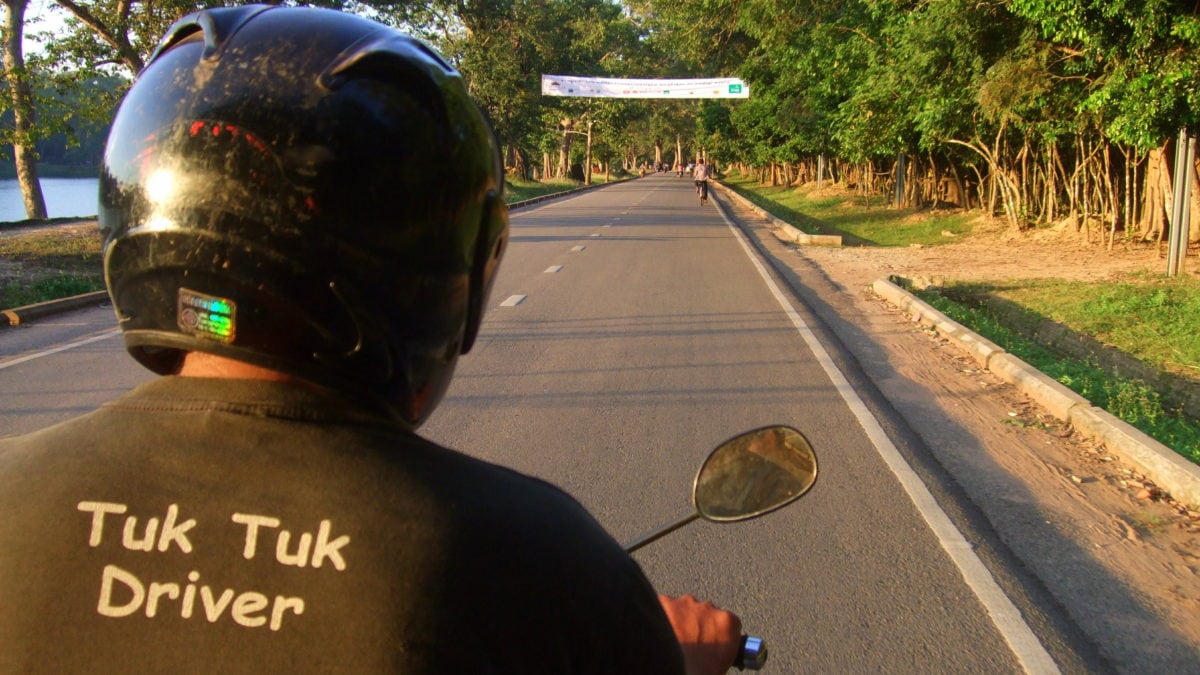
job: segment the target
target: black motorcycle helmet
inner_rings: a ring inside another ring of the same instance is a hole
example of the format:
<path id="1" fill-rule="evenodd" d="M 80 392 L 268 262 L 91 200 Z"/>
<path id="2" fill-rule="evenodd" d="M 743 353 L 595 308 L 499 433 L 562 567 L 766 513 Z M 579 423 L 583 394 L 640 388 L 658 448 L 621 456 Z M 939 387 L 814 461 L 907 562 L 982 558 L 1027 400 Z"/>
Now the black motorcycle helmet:
<path id="1" fill-rule="evenodd" d="M 508 235 L 502 170 L 491 129 L 465 90 L 460 75 L 425 45 L 365 18 L 324 9 L 248 6 L 199 11 L 173 25 L 121 104 L 109 136 L 101 174 L 100 211 L 106 281 L 128 350 L 142 364 L 161 375 L 177 372 L 184 352 L 201 351 L 237 359 L 375 400 L 414 429 L 442 399 L 459 354 L 469 351 Z"/>

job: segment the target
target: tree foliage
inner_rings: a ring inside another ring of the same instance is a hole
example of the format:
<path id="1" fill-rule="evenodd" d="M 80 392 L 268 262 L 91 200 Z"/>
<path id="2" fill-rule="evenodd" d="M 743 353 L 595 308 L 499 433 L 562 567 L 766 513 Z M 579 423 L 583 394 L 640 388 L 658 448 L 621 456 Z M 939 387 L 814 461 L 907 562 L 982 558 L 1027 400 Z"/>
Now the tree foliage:
<path id="1" fill-rule="evenodd" d="M 819 165 L 828 177 L 868 191 L 900 191 L 900 200 L 911 205 L 950 203 L 1002 213 L 1018 228 L 1068 217 L 1080 229 L 1105 225 L 1110 239 L 1119 228 L 1140 237 L 1162 236 L 1171 183 L 1165 155 L 1180 127 L 1200 131 L 1200 19 L 1195 5 L 1175 0 L 531 0 L 448 0 L 346 3 L 339 0 L 317 0 L 317 4 L 355 10 L 419 35 L 448 56 L 464 73 L 471 92 L 490 118 L 514 171 L 560 173 L 589 159 L 594 163 L 619 162 L 625 166 L 706 155 L 754 167 L 771 180 L 796 183 L 814 179 Z M 45 93 L 112 74 L 134 75 L 169 22 L 213 0 L 54 0 L 68 30 L 47 38 L 45 52 L 21 76 L 43 78 L 32 90 Z M 544 73 L 638 77 L 741 76 L 751 87 L 748 101 L 621 101 L 542 97 L 539 76 Z M 65 110 L 44 93 L 34 99 L 47 113 L 23 133 L 33 139 L 83 127 L 77 120 L 104 116 L 110 101 L 78 98 Z"/>

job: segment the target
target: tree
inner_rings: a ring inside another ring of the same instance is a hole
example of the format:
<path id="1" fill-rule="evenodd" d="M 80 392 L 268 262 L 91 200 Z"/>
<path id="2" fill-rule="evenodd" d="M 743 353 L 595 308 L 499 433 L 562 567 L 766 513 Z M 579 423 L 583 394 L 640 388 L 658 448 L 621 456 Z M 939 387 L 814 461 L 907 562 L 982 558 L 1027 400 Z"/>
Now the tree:
<path id="1" fill-rule="evenodd" d="M 6 135 L 13 146 L 16 172 L 24 203 L 27 217 L 31 219 L 43 219 L 48 215 L 38 176 L 35 145 L 37 127 L 34 101 L 23 52 L 23 41 L 27 0 L 3 0 L 7 11 L 4 33 L 4 56 L 5 82 L 13 109 L 13 130 Z"/>
<path id="2" fill-rule="evenodd" d="M 46 211 L 39 181 L 35 148 L 36 140 L 63 133 L 73 137 L 74 128 L 111 116 L 116 96 L 103 95 L 97 98 L 75 97 L 76 105 L 64 114 L 50 118 L 38 113 L 39 108 L 65 96 L 114 73 L 113 67 L 123 70 L 130 79 L 140 71 L 160 38 L 174 21 L 195 10 L 226 4 L 219 1 L 147 0 L 140 2 L 125 0 L 55 0 L 52 11 L 64 11 L 70 15 L 65 33 L 49 36 L 36 68 L 25 60 L 22 50 L 27 0 L 3 0 L 7 10 L 4 34 L 5 95 L 12 103 L 14 128 L 0 135 L 0 140 L 13 145 L 16 170 L 29 218 L 45 218 Z M 56 92 L 50 99 L 39 101 L 35 93 L 38 88 Z M 314 4 L 340 7 L 347 4 L 338 0 L 317 0 Z M 34 73 L 39 79 L 35 88 Z"/>
<path id="3" fill-rule="evenodd" d="M 1125 199 L 1104 183 L 1079 195 L 1080 199 L 1100 190 L 1099 210 L 1113 212 L 1112 229 L 1117 228 L 1117 214 L 1123 213 L 1127 222 L 1140 222 L 1144 236 L 1161 231 L 1166 201 L 1170 196 L 1170 181 L 1163 181 L 1168 169 L 1162 161 L 1172 137 L 1182 128 L 1199 129 L 1200 121 L 1200 21 L 1195 8 L 1167 0 L 1121 0 L 1117 2 L 1097 2 L 1093 0 L 1014 0 L 1011 11 L 1032 21 L 1058 56 L 1052 71 L 1064 80 L 1070 78 L 1086 83 L 1071 104 L 1076 115 L 1093 120 L 1103 135 L 1096 142 L 1080 137 L 1076 144 L 1091 166 L 1079 179 L 1084 182 L 1100 168 L 1107 179 L 1111 143 L 1117 143 L 1126 170 L 1115 178 L 1124 180 Z M 1141 193 L 1149 198 L 1139 219 L 1135 202 L 1127 194 L 1137 189 L 1137 156 L 1149 154 Z M 1200 217 L 1200 197 L 1192 202 L 1193 221 Z M 1189 171 L 1194 191 L 1200 191 L 1194 168 Z M 1192 241 L 1200 240 L 1199 228 L 1192 230 Z"/>
<path id="4" fill-rule="evenodd" d="M 529 149 L 554 152 L 546 147 L 546 133 L 554 129 L 560 154 L 558 173 L 565 173 L 571 136 L 583 130 L 576 128 L 589 106 L 572 100 L 545 101 L 540 92 L 540 73 L 605 75 L 619 72 L 639 46 L 639 29 L 617 4 L 605 0 L 491 0 L 480 2 L 438 0 L 427 3 L 380 6 L 377 11 L 391 24 L 401 26 L 431 40 L 463 73 L 470 92 L 487 114 L 502 145 L 509 165 L 524 175 L 528 164 L 525 157 Z"/>
<path id="5" fill-rule="evenodd" d="M 461 69 L 470 91 L 492 121 L 511 171 L 528 176 L 531 154 L 542 154 L 545 174 L 564 173 L 578 162 L 591 166 L 585 143 L 570 143 L 585 133 L 598 157 L 623 157 L 624 164 L 693 156 L 702 148 L 722 161 L 750 162 L 772 181 L 801 185 L 823 166 L 834 179 L 882 193 L 904 182 L 910 206 L 950 203 L 1004 213 L 1019 227 L 1059 220 L 1065 213 L 1081 228 L 1096 220 L 1107 224 L 1110 243 L 1118 226 L 1139 222 L 1151 232 L 1170 185 L 1159 171 L 1168 140 L 1181 127 L 1200 127 L 1200 17 L 1178 0 L 628 0 L 434 0 L 423 2 L 316 0 L 324 6 L 349 6 L 426 38 Z M 169 22 L 209 1 L 185 3 L 175 0 L 55 0 L 71 17 L 68 32 L 53 38 L 46 56 L 55 68 L 26 70 L 61 83 L 65 73 L 135 72 Z M 539 75 L 544 73 L 645 77 L 741 76 L 751 87 L 749 101 L 654 102 L 541 97 Z M 53 114 L 29 132 L 44 136 L 63 121 Z"/>

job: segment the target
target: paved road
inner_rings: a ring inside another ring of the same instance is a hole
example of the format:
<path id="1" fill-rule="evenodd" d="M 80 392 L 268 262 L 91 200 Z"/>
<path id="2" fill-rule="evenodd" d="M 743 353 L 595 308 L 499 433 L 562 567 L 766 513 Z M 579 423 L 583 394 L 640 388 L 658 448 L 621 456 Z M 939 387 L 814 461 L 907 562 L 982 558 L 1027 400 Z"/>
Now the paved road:
<path id="1" fill-rule="evenodd" d="M 822 474 L 812 494 L 793 508 L 754 522 L 735 526 L 694 525 L 638 553 L 638 559 L 661 591 L 699 593 L 740 611 L 749 627 L 769 637 L 773 672 L 1015 671 L 1022 667 L 1007 642 L 896 479 L 732 229 L 713 206 L 700 208 L 686 180 L 663 174 L 523 211 L 513 221 L 513 243 L 496 287 L 492 311 L 475 352 L 465 359 L 447 400 L 425 430 L 432 438 L 555 481 L 577 496 L 619 540 L 627 540 L 687 509 L 691 477 L 710 447 L 740 430 L 770 423 L 789 423 L 805 431 L 820 453 Z M 1037 645 L 1022 655 L 1037 668 Z"/>
<path id="2" fill-rule="evenodd" d="M 769 638 L 772 672 L 1046 672 L 1054 668 L 1042 644 L 1069 668 L 1077 660 L 1060 636 L 1031 631 L 892 445 L 862 401 L 806 327 L 804 309 L 765 272 L 741 234 L 712 205 L 700 208 L 688 182 L 667 173 L 515 212 L 510 247 L 480 339 L 463 363 L 445 402 L 423 432 L 435 440 L 551 480 L 576 495 L 619 540 L 628 540 L 687 511 L 691 477 L 711 447 L 739 431 L 770 423 L 787 423 L 805 431 L 821 457 L 821 475 L 813 492 L 796 506 L 750 523 L 728 526 L 698 523 L 640 551 L 636 557 L 662 592 L 699 594 L 740 612 L 748 628 Z M 22 433 L 88 409 L 149 376 L 122 355 L 110 309 L 98 308 L 0 332 L 0 434 Z M 44 349 L 79 345 L 43 356 Z"/>

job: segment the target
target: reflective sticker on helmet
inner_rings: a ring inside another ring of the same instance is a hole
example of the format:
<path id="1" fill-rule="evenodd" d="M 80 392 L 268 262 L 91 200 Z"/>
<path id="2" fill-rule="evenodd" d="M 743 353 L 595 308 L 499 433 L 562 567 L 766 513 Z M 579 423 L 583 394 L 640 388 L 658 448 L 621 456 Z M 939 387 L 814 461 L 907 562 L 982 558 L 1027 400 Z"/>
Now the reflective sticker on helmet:
<path id="1" fill-rule="evenodd" d="M 180 288 L 178 294 L 177 322 L 180 329 L 189 334 L 228 343 L 233 342 L 235 336 L 236 318 L 236 304 L 231 300 L 203 294 L 184 288 Z"/>

